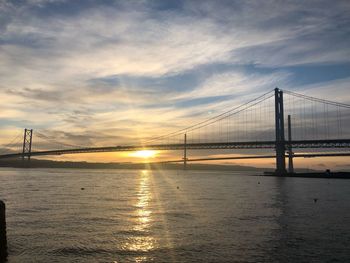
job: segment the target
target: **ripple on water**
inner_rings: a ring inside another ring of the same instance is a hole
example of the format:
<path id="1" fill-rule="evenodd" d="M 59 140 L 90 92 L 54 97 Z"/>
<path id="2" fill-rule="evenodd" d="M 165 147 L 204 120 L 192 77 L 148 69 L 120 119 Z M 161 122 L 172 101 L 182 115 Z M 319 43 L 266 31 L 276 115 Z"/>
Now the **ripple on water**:
<path id="1" fill-rule="evenodd" d="M 22 169 L 0 170 L 0 198 L 7 201 L 7 225 L 10 257 L 7 263 L 28 262 L 150 262 L 227 262 L 235 260 L 242 262 L 350 262 L 348 247 L 350 240 L 349 220 L 350 216 L 350 180 L 334 180 L 331 185 L 325 180 L 306 179 L 302 180 L 286 178 L 282 181 L 267 177 L 259 178 L 261 190 L 257 190 L 256 178 L 217 172 L 194 172 L 178 173 L 174 171 L 122 171 L 88 170 L 84 171 L 51 169 L 47 170 Z M 173 191 L 176 185 L 180 185 L 180 190 Z M 313 200 L 316 196 L 319 200 L 316 205 Z M 81 187 L 85 187 L 85 191 L 80 191 Z"/>
<path id="2" fill-rule="evenodd" d="M 91 247 L 89 247 L 81 245 L 80 246 L 74 245 L 76 246 L 68 246 L 55 249 L 51 250 L 50 253 L 52 253 L 54 255 L 65 255 L 63 256 L 70 255 L 90 255 L 107 254 L 115 252 L 114 250 L 109 250 L 105 248 Z"/>

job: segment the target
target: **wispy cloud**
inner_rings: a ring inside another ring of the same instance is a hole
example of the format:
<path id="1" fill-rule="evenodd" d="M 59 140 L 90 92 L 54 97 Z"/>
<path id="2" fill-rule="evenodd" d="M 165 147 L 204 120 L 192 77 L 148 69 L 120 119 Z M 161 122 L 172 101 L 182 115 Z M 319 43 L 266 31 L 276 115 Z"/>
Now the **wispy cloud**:
<path id="1" fill-rule="evenodd" d="M 300 3 L 296 1 L 183 1 L 92 1 L 32 0 L 28 1 L 0 1 L 0 92 L 2 100 L 0 107 L 0 126 L 4 129 L 21 129 L 24 125 L 38 129 L 53 130 L 52 136 L 57 136 L 56 132 L 62 132 L 64 141 L 77 142 L 85 141 L 91 130 L 95 135 L 90 141 L 99 144 L 116 142 L 122 138 L 149 136 L 154 132 L 167 132 L 194 122 L 191 117 L 201 120 L 277 86 L 290 89 L 315 90 L 316 85 L 326 95 L 345 101 L 350 74 L 341 76 L 342 80 L 324 77 L 321 82 L 304 85 L 298 81 L 300 71 L 294 70 L 303 67 L 304 71 L 320 65 L 329 65 L 330 72 L 341 64 L 350 69 L 349 27 L 350 23 L 350 6 L 348 1 L 311 1 Z"/>

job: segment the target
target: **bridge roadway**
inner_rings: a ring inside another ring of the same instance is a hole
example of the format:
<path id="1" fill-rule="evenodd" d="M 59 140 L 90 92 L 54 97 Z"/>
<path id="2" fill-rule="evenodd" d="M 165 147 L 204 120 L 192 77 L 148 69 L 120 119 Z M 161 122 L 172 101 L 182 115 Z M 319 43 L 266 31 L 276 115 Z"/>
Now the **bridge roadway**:
<path id="1" fill-rule="evenodd" d="M 183 150 L 185 145 L 182 143 L 177 144 L 160 144 L 138 145 L 112 146 L 110 147 L 92 147 L 69 149 L 63 149 L 44 151 L 33 151 L 30 153 L 25 153 L 24 156 L 34 156 L 57 155 L 69 154 L 88 153 L 111 152 L 133 151 L 144 150 Z M 203 143 L 186 143 L 186 149 L 189 150 L 218 149 L 275 149 L 276 141 L 249 141 L 247 142 L 225 142 Z M 333 139 L 331 140 L 295 140 L 290 143 L 287 141 L 285 142 L 286 146 L 291 144 L 293 149 L 300 148 L 350 148 L 350 139 Z M 24 153 L 15 153 L 11 154 L 0 155 L 0 159 L 22 157 Z"/>
<path id="2" fill-rule="evenodd" d="M 186 162 L 197 162 L 208 161 L 227 160 L 233 160 L 254 159 L 259 159 L 276 158 L 276 156 L 274 155 L 252 155 L 250 156 L 237 156 L 210 158 L 204 158 L 186 159 Z M 333 157 L 346 156 L 350 156 L 349 152 L 342 152 L 338 153 L 319 153 L 293 154 L 293 158 L 306 158 L 325 157 Z M 177 160 L 172 160 L 160 162 L 157 163 L 175 163 L 184 162 L 184 160 L 183 159 L 179 159 Z M 285 158 L 288 158 L 288 155 L 285 155 Z"/>

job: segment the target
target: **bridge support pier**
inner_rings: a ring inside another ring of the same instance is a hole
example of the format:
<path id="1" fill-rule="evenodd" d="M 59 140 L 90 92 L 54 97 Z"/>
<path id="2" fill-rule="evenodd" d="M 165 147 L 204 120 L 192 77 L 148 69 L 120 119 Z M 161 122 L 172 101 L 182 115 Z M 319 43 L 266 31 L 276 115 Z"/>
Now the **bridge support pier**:
<path id="1" fill-rule="evenodd" d="M 282 175 L 286 174 L 285 153 L 285 144 L 284 123 L 284 118 L 283 97 L 283 91 L 278 89 L 279 88 L 275 88 L 275 131 L 276 139 L 275 143 L 276 155 L 276 172 L 275 170 L 276 175 Z"/>
<path id="2" fill-rule="evenodd" d="M 288 115 L 288 161 L 289 159 L 288 167 L 288 173 L 294 173 L 293 157 L 292 144 L 292 139 L 291 122 L 291 115 Z"/>
<path id="3" fill-rule="evenodd" d="M 30 161 L 32 145 L 32 140 L 33 130 L 31 129 L 25 129 L 24 132 L 23 148 L 22 151 L 22 160 L 23 162 L 26 156 L 29 163 L 29 161 Z"/>

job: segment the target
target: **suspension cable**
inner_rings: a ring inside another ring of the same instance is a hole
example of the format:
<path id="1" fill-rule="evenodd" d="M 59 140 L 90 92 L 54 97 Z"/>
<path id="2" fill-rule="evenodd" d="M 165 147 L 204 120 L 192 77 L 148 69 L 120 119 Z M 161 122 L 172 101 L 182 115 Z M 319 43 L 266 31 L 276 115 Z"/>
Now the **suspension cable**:
<path id="1" fill-rule="evenodd" d="M 238 113 L 255 105 L 275 95 L 272 95 L 267 98 L 263 98 L 267 95 L 273 91 L 274 90 L 271 90 L 258 97 L 239 106 L 213 117 L 190 126 L 164 135 L 153 138 L 150 139 L 145 142 L 148 142 L 153 141 L 165 138 L 171 136 L 175 136 L 180 134 L 186 131 L 186 132 L 195 130 L 209 125 Z M 258 102 L 252 105 L 248 105 L 250 104 L 257 101 L 259 101 Z"/>
<path id="2" fill-rule="evenodd" d="M 350 109 L 350 104 L 342 103 L 318 98 L 305 95 L 286 90 L 284 90 L 282 91 L 290 95 L 298 97 L 305 99 L 322 103 L 330 105 L 337 106 Z"/>

